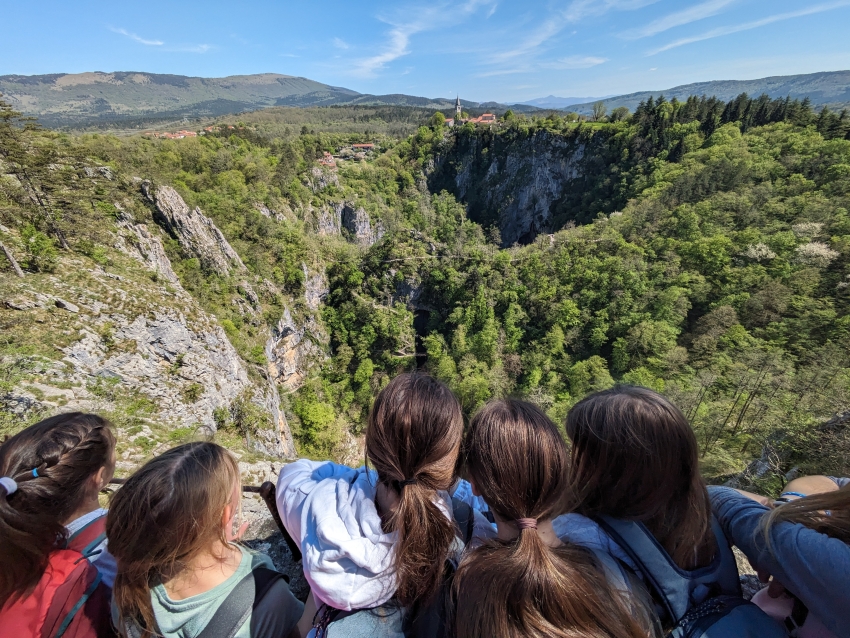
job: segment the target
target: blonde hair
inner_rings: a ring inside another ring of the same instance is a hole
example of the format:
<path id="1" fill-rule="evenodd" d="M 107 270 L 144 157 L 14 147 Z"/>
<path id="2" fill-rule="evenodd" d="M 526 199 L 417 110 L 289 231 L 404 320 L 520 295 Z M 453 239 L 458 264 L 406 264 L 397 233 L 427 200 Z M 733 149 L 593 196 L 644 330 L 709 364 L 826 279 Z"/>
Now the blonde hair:
<path id="1" fill-rule="evenodd" d="M 764 518 L 764 530 L 769 547 L 771 544 L 770 530 L 777 524 L 783 522 L 800 524 L 850 545 L 850 483 L 839 490 L 812 495 L 789 502 L 778 507 Z"/>
<path id="2" fill-rule="evenodd" d="M 119 613 L 119 628 L 129 621 L 139 625 L 143 636 L 152 636 L 157 629 L 152 607 L 150 589 L 182 572 L 194 558 L 217 543 L 228 544 L 221 520 L 225 507 L 231 503 L 234 486 L 240 483 L 238 464 L 233 455 L 221 446 L 208 442 L 196 442 L 179 446 L 151 460 L 135 473 L 113 497 L 107 519 L 106 528 L 110 551 L 117 561 L 118 571 L 113 590 L 113 598 Z"/>

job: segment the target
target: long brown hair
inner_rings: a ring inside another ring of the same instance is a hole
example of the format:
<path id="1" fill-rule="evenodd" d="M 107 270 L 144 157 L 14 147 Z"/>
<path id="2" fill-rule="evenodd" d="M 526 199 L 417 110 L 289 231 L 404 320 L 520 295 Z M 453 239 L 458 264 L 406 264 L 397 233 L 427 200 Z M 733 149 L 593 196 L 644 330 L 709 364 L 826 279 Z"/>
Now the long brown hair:
<path id="1" fill-rule="evenodd" d="M 850 483 L 839 490 L 807 496 L 782 505 L 773 510 L 765 519 L 765 530 L 770 545 L 770 530 L 777 524 L 783 522 L 798 523 L 850 545 Z"/>
<path id="2" fill-rule="evenodd" d="M 494 539 L 473 550 L 464 558 L 455 576 L 453 590 L 456 602 L 455 621 L 457 638 L 497 637 L 628 638 L 646 637 L 649 631 L 632 613 L 622 595 L 608 585 L 603 572 L 588 551 L 568 543 L 555 548 L 545 544 L 533 527 L 521 527 L 518 537 L 509 541 Z M 567 485 L 568 450 L 555 424 L 536 406 L 519 400 L 499 400 L 485 405 L 473 418 L 466 439 L 467 468 L 474 483 L 499 521 L 517 521 L 521 519 L 550 520 L 561 512 Z"/>
<path id="3" fill-rule="evenodd" d="M 662 395 L 642 387 L 621 385 L 588 396 L 573 407 L 567 416 L 566 431 L 573 444 L 570 472 L 569 509 L 591 517 L 601 515 L 643 522 L 679 567 L 689 570 L 709 564 L 717 550 L 710 527 L 711 508 L 706 487 L 699 470 L 697 441 L 692 429 L 681 411 Z"/>
<path id="4" fill-rule="evenodd" d="M 18 486 L 17 491 L 9 495 L 0 487 L 0 601 L 17 598 L 34 588 L 46 569 L 50 553 L 56 546 L 57 540 L 66 535 L 65 524 L 70 516 L 82 506 L 89 495 L 87 483 L 100 469 L 111 465 L 115 441 L 109 422 L 98 415 L 75 412 L 59 415 L 40 421 L 8 439 L 0 445 L 0 475 L 14 479 Z"/>
<path id="5" fill-rule="evenodd" d="M 463 419 L 459 402 L 444 384 L 429 376 L 421 374 L 403 374 L 394 378 L 378 395 L 369 416 L 365 445 L 367 458 L 376 469 L 379 481 L 399 494 L 398 504 L 385 523 L 386 531 L 397 531 L 398 539 L 395 554 L 395 566 L 398 582 L 395 598 L 404 607 L 424 604 L 433 597 L 439 586 L 455 532 L 453 524 L 436 504 L 438 490 L 446 490 L 452 485 L 462 437 Z"/>
<path id="6" fill-rule="evenodd" d="M 106 528 L 110 551 L 116 559 L 118 571 L 113 590 L 113 599 L 119 613 L 121 627 L 127 620 L 138 625 L 144 635 L 154 635 L 156 624 L 151 603 L 151 588 L 180 574 L 193 559 L 219 542 L 226 545 L 228 541 L 222 528 L 221 519 L 225 508 L 231 501 L 234 488 L 239 482 L 238 464 L 232 454 L 219 445 L 208 442 L 193 442 L 176 447 L 149 461 L 133 475 L 113 497 L 107 519 Z"/>

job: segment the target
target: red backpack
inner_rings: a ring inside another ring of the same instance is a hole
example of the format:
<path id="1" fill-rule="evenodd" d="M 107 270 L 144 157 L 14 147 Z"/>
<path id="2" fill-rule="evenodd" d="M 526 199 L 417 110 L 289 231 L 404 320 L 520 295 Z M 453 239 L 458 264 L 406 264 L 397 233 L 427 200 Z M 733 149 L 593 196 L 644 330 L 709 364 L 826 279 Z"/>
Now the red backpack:
<path id="1" fill-rule="evenodd" d="M 97 569 L 88 559 L 105 538 L 105 515 L 92 521 L 68 538 L 63 547 L 52 552 L 46 569 L 34 590 L 28 595 L 4 605 L 0 613 L 0 635 L 17 638 L 103 638 L 115 635 L 111 625 L 110 612 L 111 590 L 101 582 L 101 576 Z"/>

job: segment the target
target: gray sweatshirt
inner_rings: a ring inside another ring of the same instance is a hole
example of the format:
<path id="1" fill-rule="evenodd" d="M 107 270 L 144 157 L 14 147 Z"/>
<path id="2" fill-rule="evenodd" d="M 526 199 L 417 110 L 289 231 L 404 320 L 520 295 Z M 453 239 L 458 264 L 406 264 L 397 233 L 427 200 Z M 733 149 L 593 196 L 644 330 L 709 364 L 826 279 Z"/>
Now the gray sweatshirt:
<path id="1" fill-rule="evenodd" d="M 840 540 L 832 538 L 799 524 L 783 522 L 773 526 L 770 533 L 773 552 L 768 549 L 764 535 L 761 530 L 762 519 L 769 509 L 729 488 L 711 486 L 709 490 L 712 507 L 729 541 L 740 549 L 758 570 L 769 572 L 793 594 L 797 596 L 824 625 L 841 638 L 850 638 L 850 547 Z"/>

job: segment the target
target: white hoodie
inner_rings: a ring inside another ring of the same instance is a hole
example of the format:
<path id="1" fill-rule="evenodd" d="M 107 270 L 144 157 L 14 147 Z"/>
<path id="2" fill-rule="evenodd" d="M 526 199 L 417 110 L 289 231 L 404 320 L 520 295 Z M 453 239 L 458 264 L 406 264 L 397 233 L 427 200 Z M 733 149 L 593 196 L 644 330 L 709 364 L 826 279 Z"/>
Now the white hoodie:
<path id="1" fill-rule="evenodd" d="M 283 467 L 279 475 L 276 496 L 278 510 L 288 532 L 301 549 L 303 556 L 303 571 L 317 601 L 343 611 L 376 607 L 388 602 L 398 588 L 394 566 L 397 533 L 384 533 L 375 504 L 377 474 L 364 468 L 355 469 L 329 462 L 316 462 L 302 459 Z M 440 492 L 439 508 L 451 519 L 452 512 L 448 493 Z"/>

